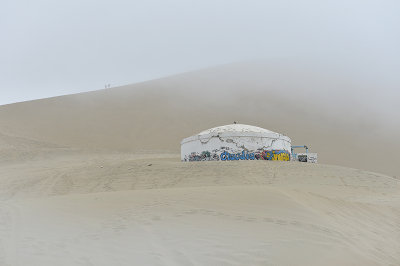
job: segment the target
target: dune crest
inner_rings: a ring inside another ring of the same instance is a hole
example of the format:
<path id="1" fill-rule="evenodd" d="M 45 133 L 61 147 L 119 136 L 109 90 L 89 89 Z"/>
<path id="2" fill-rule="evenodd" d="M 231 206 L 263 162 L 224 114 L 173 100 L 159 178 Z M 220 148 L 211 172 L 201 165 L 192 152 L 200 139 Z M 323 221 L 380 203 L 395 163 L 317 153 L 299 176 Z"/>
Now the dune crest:
<path id="1" fill-rule="evenodd" d="M 400 265 L 400 180 L 392 177 L 399 174 L 399 165 L 393 163 L 398 147 L 395 126 L 390 134 L 378 126 L 379 119 L 358 119 L 365 109 L 347 113 L 351 100 L 341 101 L 341 93 L 328 101 L 318 94 L 320 101 L 311 102 L 308 96 L 298 95 L 297 87 L 325 85 L 336 79 L 329 77 L 316 79 L 304 69 L 294 82 L 274 68 L 243 65 L 230 65 L 117 88 L 8 105 L 0 107 L 0 265 Z M 210 127 L 232 123 L 234 121 L 258 126 L 289 135 L 293 144 L 307 144 L 318 153 L 320 164 L 267 161 L 216 161 L 181 163 L 179 154 L 180 140 Z M 342 106 L 333 113 L 331 106 Z"/>
<path id="2" fill-rule="evenodd" d="M 316 66 L 306 66 L 300 70 L 289 63 L 272 62 L 268 64 L 232 64 L 121 87 L 91 92 L 0 106 L 0 132 L 6 135 L 20 137 L 72 148 L 111 151 L 133 152 L 142 151 L 162 151 L 179 152 L 181 140 L 205 129 L 232 123 L 236 121 L 264 128 L 290 136 L 294 145 L 309 145 L 311 149 L 318 153 L 320 162 L 364 169 L 396 176 L 400 175 L 399 165 L 392 163 L 400 147 L 397 138 L 400 128 L 389 115 L 379 116 L 378 111 L 374 111 L 358 96 L 368 92 L 370 85 L 358 80 L 353 80 L 343 73 L 332 74 L 326 69 Z M 334 91 L 329 98 L 326 97 L 328 91 Z M 387 112 L 393 116 L 394 112 Z"/>

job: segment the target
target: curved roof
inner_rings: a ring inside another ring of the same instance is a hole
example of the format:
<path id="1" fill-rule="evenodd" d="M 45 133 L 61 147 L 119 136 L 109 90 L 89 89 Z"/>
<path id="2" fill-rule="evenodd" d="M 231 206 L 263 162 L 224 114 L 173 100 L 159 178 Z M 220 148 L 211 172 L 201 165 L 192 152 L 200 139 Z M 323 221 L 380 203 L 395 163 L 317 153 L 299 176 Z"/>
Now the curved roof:
<path id="1" fill-rule="evenodd" d="M 197 135 L 203 135 L 212 134 L 216 133 L 216 134 L 228 132 L 245 133 L 243 132 L 262 133 L 277 133 L 266 129 L 254 126 L 242 124 L 229 124 L 231 125 L 226 125 L 212 128 L 201 132 Z"/>
<path id="2" fill-rule="evenodd" d="M 254 126 L 241 124 L 232 124 L 228 125 L 222 126 L 212 128 L 201 132 L 200 133 L 186 138 L 181 141 L 181 145 L 188 142 L 200 140 L 201 141 L 207 141 L 212 138 L 215 137 L 225 138 L 230 137 L 252 137 L 265 138 L 282 139 L 291 142 L 290 138 L 282 134 L 278 133 L 262 128 Z"/>

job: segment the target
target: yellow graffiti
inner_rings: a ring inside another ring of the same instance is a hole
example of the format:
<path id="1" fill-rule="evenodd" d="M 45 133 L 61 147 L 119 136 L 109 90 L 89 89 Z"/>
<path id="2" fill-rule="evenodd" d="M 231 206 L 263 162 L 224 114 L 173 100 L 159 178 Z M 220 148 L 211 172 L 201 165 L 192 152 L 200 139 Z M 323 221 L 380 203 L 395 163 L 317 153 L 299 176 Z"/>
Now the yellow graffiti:
<path id="1" fill-rule="evenodd" d="M 278 154 L 274 154 L 272 160 L 277 161 L 289 161 L 290 159 L 290 157 L 288 153 L 282 153 Z"/>
<path id="2" fill-rule="evenodd" d="M 260 155 L 256 156 L 256 159 L 259 160 L 264 160 L 283 161 L 290 161 L 290 155 L 287 151 L 281 150 L 274 150 L 270 151 L 263 151 Z"/>

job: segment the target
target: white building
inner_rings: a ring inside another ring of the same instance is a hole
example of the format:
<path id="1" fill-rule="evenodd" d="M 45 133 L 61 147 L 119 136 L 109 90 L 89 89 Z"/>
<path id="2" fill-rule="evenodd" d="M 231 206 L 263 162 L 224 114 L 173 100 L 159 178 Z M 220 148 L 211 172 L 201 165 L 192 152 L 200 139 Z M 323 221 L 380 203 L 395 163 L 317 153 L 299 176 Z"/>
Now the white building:
<path id="1" fill-rule="evenodd" d="M 291 139 L 287 136 L 258 127 L 240 124 L 232 124 L 213 128 L 203 131 L 198 134 L 184 139 L 181 143 L 181 161 L 197 161 L 220 160 L 224 161 L 237 160 L 271 160 L 290 161 Z"/>

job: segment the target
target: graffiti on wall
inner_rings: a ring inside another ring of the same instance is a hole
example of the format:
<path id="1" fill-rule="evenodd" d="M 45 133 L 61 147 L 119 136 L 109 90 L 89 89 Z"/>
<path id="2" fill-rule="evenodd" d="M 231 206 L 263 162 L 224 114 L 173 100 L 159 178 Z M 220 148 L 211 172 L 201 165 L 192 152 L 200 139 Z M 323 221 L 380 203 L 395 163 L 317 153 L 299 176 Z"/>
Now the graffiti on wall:
<path id="1" fill-rule="evenodd" d="M 299 162 L 307 162 L 308 161 L 307 158 L 308 157 L 305 153 L 304 155 L 298 155 L 297 158 Z"/>
<path id="2" fill-rule="evenodd" d="M 255 156 L 257 160 L 263 160 L 282 161 L 289 161 L 290 159 L 290 154 L 288 151 L 284 150 L 261 150 L 263 151 L 258 151 Z"/>
<path id="3" fill-rule="evenodd" d="M 292 156 L 292 160 L 294 161 L 305 162 L 312 163 L 316 163 L 318 162 L 317 158 L 318 159 L 317 153 L 299 153 L 297 154 L 293 154 Z"/>
<path id="4" fill-rule="evenodd" d="M 185 161 L 215 161 L 219 160 L 219 155 L 216 153 L 214 152 L 204 151 L 201 153 L 196 153 L 194 152 L 189 155 L 190 156 L 185 156 Z"/>
<path id="5" fill-rule="evenodd" d="M 317 163 L 317 153 L 309 153 L 308 156 L 308 162 L 313 163 Z"/>
<path id="6" fill-rule="evenodd" d="M 242 150 L 242 153 L 231 154 L 226 151 L 222 153 L 221 153 L 220 157 L 222 161 L 233 160 L 253 160 L 255 159 L 255 155 L 254 153 L 250 153 L 243 151 Z"/>
<path id="7" fill-rule="evenodd" d="M 220 153 L 217 149 L 211 152 L 207 151 L 203 151 L 202 153 L 192 153 L 188 156 L 185 157 L 184 161 L 216 161 L 220 160 L 222 161 L 245 160 L 260 160 L 281 161 L 290 161 L 290 153 L 285 150 L 259 150 L 255 152 L 242 151 L 241 153 L 230 153 L 227 151 Z"/>

